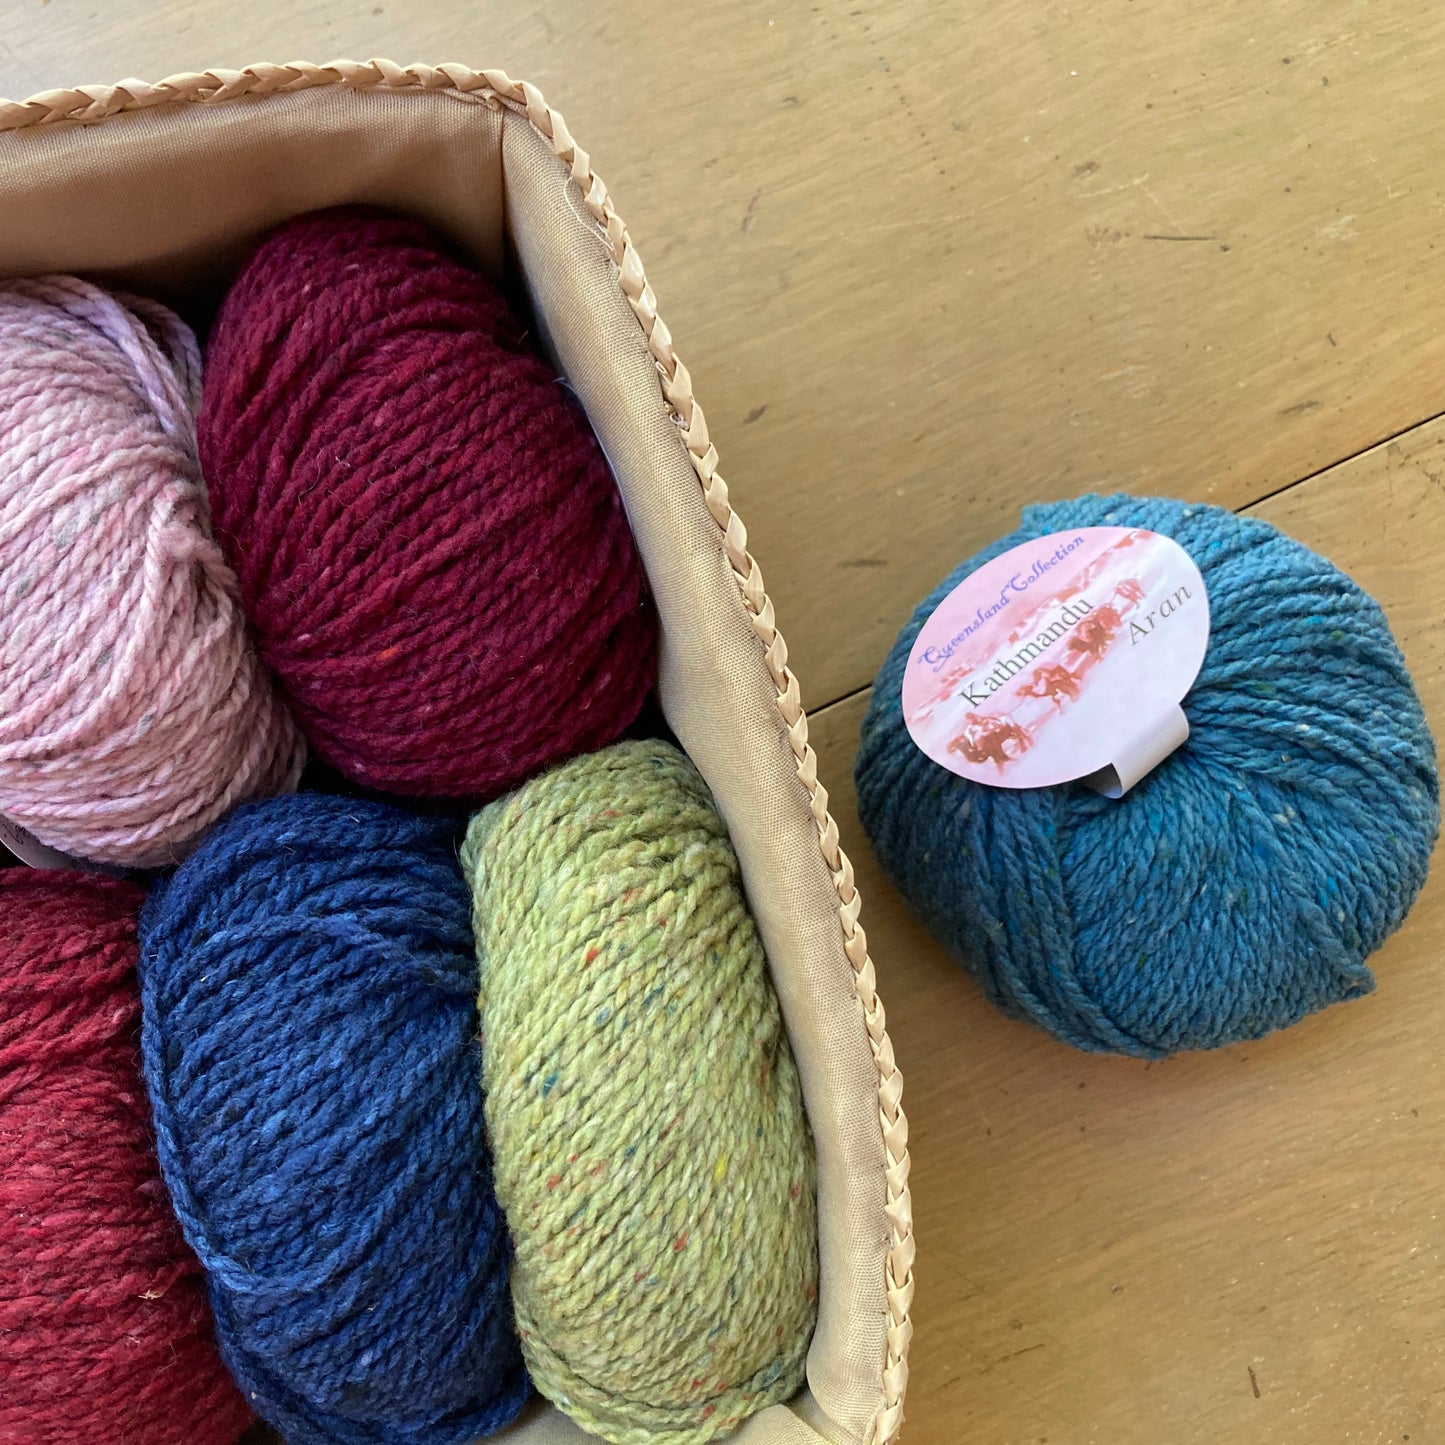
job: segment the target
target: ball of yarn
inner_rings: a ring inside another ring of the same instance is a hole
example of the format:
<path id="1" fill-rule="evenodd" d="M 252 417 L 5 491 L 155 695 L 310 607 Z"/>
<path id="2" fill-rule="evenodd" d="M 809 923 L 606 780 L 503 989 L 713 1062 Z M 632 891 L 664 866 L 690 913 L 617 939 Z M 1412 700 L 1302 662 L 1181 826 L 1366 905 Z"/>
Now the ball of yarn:
<path id="1" fill-rule="evenodd" d="M 0 873 L 0 1441 L 38 1445 L 91 1441 L 130 1445 L 225 1445 L 243 1433 L 252 1416 L 217 1355 L 200 1266 L 186 1246 L 160 1181 L 150 1115 L 139 1067 L 140 1002 L 136 979 L 136 918 L 144 895 L 130 883 L 10 868 Z"/>
<path id="2" fill-rule="evenodd" d="M 860 818 L 888 875 L 938 938 L 967 966 L 993 1003 L 1081 1048 L 1153 1057 L 1258 1037 L 1374 986 L 1364 960 L 1401 924 L 1424 880 L 1440 817 L 1435 748 L 1410 678 L 1379 605 L 1329 562 L 1265 523 L 1214 507 L 1117 495 L 1029 507 L 1019 530 L 958 567 L 917 609 L 880 670 L 862 729 L 856 772 Z M 1197 565 L 1207 588 L 1212 626 L 1204 665 L 1184 703 L 1190 738 L 1119 802 L 1074 783 L 1030 790 L 995 789 L 954 776 L 918 750 L 900 711 L 902 675 L 914 640 L 934 608 L 967 574 L 1024 540 L 1079 526 L 1142 527 L 1176 539 Z"/>
<path id="3" fill-rule="evenodd" d="M 261 244 L 234 283 L 211 336 L 200 440 L 215 512 L 262 648 L 315 751 L 348 778 L 394 794 L 479 798 L 495 795 L 550 762 L 610 743 L 634 720 L 655 677 L 655 625 L 635 544 L 605 459 L 583 415 L 537 356 L 493 284 L 453 259 L 422 222 L 345 209 L 294 220 Z"/>
<path id="4" fill-rule="evenodd" d="M 187 1237 L 205 1267 L 223 1356 L 254 1407 L 294 1445 L 462 1445 L 510 1420 L 528 1394 L 507 1297 L 507 1237 L 490 1183 L 480 1097 L 475 1000 L 476 970 L 465 891 L 448 826 L 372 803 L 303 794 L 240 809 L 148 900 L 141 923 L 144 1066 L 155 1109 L 161 1167 Z"/>
<path id="5" fill-rule="evenodd" d="M 585 1428 L 617 1444 L 705 1441 L 800 1388 L 816 1313 L 817 1241 L 814 1156 L 795 1066 L 727 831 L 700 776 L 687 758 L 666 743 L 630 742 L 568 763 L 481 811 L 469 829 L 462 862 L 473 884 L 484 1048 L 483 1083 L 499 1193 L 514 1242 L 513 1293 L 526 1361 L 538 1388 Z"/>
<path id="6" fill-rule="evenodd" d="M 248 640 L 234 576 L 212 537 L 196 456 L 194 409 L 200 398 L 200 360 L 195 339 L 180 320 L 155 303 L 114 296 L 72 277 L 0 281 L 0 595 L 6 623 L 0 633 L 0 809 L 49 845 L 73 855 L 130 867 L 167 863 L 236 803 L 293 787 L 304 760 L 303 744 Z"/>

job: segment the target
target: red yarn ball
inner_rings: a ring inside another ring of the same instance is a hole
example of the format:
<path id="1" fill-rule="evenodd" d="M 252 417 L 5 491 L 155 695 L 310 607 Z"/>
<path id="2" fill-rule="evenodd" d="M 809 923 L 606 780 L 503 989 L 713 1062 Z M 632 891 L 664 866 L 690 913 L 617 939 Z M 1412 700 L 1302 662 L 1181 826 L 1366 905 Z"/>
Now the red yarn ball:
<path id="1" fill-rule="evenodd" d="M 0 871 L 0 1445 L 71 1445 L 79 1440 L 128 1445 L 228 1445 L 244 1432 L 252 1416 L 217 1355 L 200 1266 L 186 1246 L 159 1175 L 150 1111 L 140 1073 L 136 921 L 144 894 L 128 882 L 17 868 Z"/>
<path id="2" fill-rule="evenodd" d="M 655 679 L 656 628 L 636 547 L 606 460 L 583 415 L 545 364 L 526 347 L 521 327 L 492 283 L 454 260 L 424 223 L 348 208 L 301 217 L 272 234 L 251 256 L 226 298 L 211 337 L 198 437 L 217 533 L 235 568 L 259 643 L 315 752 L 350 779 L 392 793 L 472 798 L 497 794 L 554 761 L 616 741 L 637 715 Z"/>

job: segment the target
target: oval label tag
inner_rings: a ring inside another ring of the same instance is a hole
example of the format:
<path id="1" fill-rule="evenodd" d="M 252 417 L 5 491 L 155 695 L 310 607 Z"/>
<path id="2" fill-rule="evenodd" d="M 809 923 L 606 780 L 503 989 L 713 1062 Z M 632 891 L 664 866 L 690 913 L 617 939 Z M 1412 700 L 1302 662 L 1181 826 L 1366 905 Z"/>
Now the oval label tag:
<path id="1" fill-rule="evenodd" d="M 917 746 L 942 767 L 977 782 L 1008 788 L 1040 787 L 1080 779 L 1110 796 L 1119 797 L 1186 739 L 1189 730 L 1180 705 L 1202 666 L 1209 634 L 1208 600 L 1202 577 L 1190 556 L 1173 539 L 1139 528 L 1089 527 L 1044 536 L 1009 550 L 965 578 L 935 609 L 915 640 L 904 674 L 901 699 L 906 727 Z"/>

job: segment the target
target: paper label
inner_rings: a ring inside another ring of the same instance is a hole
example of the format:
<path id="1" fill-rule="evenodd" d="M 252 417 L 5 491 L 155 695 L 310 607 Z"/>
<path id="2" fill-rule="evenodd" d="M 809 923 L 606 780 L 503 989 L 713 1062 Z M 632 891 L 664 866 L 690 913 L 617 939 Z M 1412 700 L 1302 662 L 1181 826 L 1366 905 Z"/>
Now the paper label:
<path id="1" fill-rule="evenodd" d="M 1008 788 L 1040 787 L 1078 779 L 1117 798 L 1188 738 L 1188 725 L 1180 705 L 1202 666 L 1209 635 L 1209 605 L 1202 577 L 1189 555 L 1171 539 L 1143 529 L 1092 527 L 1048 535 L 1013 548 L 964 579 L 934 611 L 915 640 L 904 675 L 901 699 L 906 726 L 919 749 L 950 771 L 981 783 Z"/>
<path id="2" fill-rule="evenodd" d="M 35 868 L 73 870 L 88 872 L 103 871 L 94 863 L 74 858 L 46 845 L 29 832 L 0 813 L 0 843 L 23 863 Z"/>

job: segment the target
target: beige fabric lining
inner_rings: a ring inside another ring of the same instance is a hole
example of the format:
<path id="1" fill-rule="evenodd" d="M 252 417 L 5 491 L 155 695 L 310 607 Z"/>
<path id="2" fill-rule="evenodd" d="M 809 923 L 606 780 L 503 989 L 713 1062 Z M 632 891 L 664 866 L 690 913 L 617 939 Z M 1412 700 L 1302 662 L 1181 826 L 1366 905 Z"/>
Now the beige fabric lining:
<path id="1" fill-rule="evenodd" d="M 449 93 L 363 93 L 332 87 L 263 100 L 239 99 L 209 110 L 174 104 L 112 118 L 97 128 L 64 124 L 0 135 L 0 275 L 74 269 L 171 296 L 212 294 L 254 236 L 287 214 L 362 199 L 427 216 L 497 271 L 509 236 L 545 335 L 592 419 L 616 469 L 663 622 L 662 701 L 670 723 L 714 790 L 737 845 L 800 1067 L 820 1160 L 820 1324 L 809 1358 L 810 1401 L 765 1411 L 737 1437 L 751 1445 L 782 1445 L 819 1439 L 807 1417 L 833 1442 L 868 1441 L 880 1410 L 887 1321 L 884 1265 L 890 1242 L 877 1076 L 841 931 L 837 890 L 819 851 L 817 831 L 758 641 L 636 319 L 619 289 L 607 246 L 562 165 L 524 117 Z M 588 1438 L 549 1409 L 507 1432 L 507 1438 L 559 1445 Z"/>
<path id="2" fill-rule="evenodd" d="M 492 272 L 503 266 L 501 147 L 503 115 L 472 96 L 367 93 L 334 88 L 291 97 L 239 99 L 209 110 L 175 104 L 89 126 L 64 124 L 0 134 L 0 275 L 56 271 L 97 273 L 166 297 L 209 291 L 232 270 L 257 236 L 287 216 L 344 202 L 369 202 L 423 216 L 463 243 Z"/>
<path id="3" fill-rule="evenodd" d="M 503 1441 L 507 1445 L 597 1445 L 597 1437 L 586 1432 L 555 1408 L 538 1404 L 524 1413 L 522 1419 L 503 1432 L 488 1438 L 492 1441 Z M 819 1435 L 788 1405 L 773 1405 L 743 1423 L 727 1440 L 729 1445 L 819 1445 Z M 843 1441 L 829 1435 L 830 1445 L 844 1445 Z"/>

